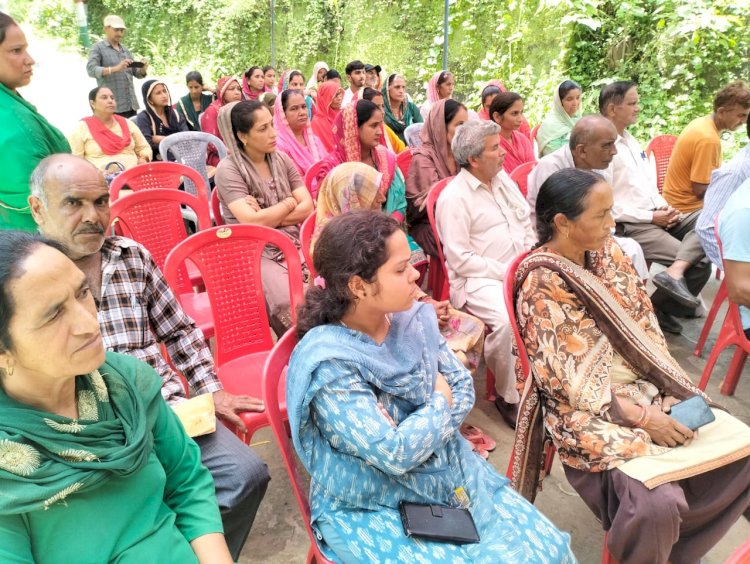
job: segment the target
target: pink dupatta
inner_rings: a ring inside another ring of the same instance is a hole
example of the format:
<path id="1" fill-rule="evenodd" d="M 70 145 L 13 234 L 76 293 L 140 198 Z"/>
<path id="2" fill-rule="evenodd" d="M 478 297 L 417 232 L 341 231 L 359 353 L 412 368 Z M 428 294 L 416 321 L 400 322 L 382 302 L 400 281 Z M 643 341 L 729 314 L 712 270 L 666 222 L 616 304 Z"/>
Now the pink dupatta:
<path id="1" fill-rule="evenodd" d="M 282 105 L 282 93 L 275 97 L 273 123 L 277 133 L 277 149 L 289 155 L 303 178 L 309 167 L 327 155 L 323 144 L 313 132 L 309 120 L 303 128 L 303 137 L 305 141 L 305 147 L 300 143 L 288 123 Z"/>

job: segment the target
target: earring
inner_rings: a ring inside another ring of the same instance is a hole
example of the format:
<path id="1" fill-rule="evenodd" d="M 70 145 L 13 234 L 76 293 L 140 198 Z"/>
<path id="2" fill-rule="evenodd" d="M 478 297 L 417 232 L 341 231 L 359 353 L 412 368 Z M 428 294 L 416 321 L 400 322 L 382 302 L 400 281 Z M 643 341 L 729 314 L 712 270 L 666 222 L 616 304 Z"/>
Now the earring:
<path id="1" fill-rule="evenodd" d="M 569 231 L 566 231 L 566 239 L 569 239 Z"/>
<path id="2" fill-rule="evenodd" d="M 14 362 L 12 365 L 10 360 L 8 360 L 6 366 L 6 374 L 7 376 L 11 376 L 14 374 L 15 364 Z"/>

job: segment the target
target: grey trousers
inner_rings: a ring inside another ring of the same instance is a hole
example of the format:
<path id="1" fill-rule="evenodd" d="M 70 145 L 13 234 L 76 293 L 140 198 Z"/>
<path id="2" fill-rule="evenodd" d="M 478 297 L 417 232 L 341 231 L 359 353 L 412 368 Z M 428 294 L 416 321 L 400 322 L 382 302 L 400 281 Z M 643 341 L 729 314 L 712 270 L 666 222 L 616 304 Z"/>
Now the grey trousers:
<path id="1" fill-rule="evenodd" d="M 693 265 L 685 272 L 685 281 L 690 292 L 697 296 L 711 276 L 711 264 L 704 251 L 694 229 L 701 211 L 699 210 L 691 213 L 669 230 L 649 223 L 617 223 L 617 234 L 632 238 L 640 244 L 646 260 L 668 266 L 676 260 L 684 260 Z M 685 308 L 676 302 L 667 294 L 658 288 L 650 297 L 654 307 L 668 313 L 684 314 Z"/>
<path id="2" fill-rule="evenodd" d="M 254 451 L 224 426 L 221 422 L 217 421 L 216 431 L 208 435 L 196 437 L 195 442 L 200 446 L 202 463 L 210 472 L 214 480 L 217 500 L 221 514 L 225 537 L 233 560 L 237 561 L 250 531 L 257 511 L 266 491 L 270 478 L 267 466 Z"/>

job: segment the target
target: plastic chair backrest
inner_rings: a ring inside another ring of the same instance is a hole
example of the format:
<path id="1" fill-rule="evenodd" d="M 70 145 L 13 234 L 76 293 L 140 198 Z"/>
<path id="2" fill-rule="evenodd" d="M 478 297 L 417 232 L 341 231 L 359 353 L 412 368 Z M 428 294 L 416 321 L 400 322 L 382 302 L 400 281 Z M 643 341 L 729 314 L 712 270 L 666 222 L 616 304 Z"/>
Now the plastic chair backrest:
<path id="1" fill-rule="evenodd" d="M 321 160 L 310 166 L 305 175 L 305 185 L 312 198 L 315 205 L 317 205 L 317 196 L 319 188 L 319 184 L 316 178 L 323 164 L 324 160 Z"/>
<path id="2" fill-rule="evenodd" d="M 207 209 L 209 204 L 207 184 L 196 170 L 188 166 L 177 163 L 155 162 L 136 166 L 121 173 L 112 182 L 110 188 L 110 198 L 112 202 L 118 199 L 120 190 L 128 188 L 135 192 L 153 189 L 178 189 L 183 182 L 192 181 L 198 188 L 194 194 L 202 201 Z"/>
<path id="3" fill-rule="evenodd" d="M 439 181 L 433 186 L 428 195 L 425 206 L 427 211 L 429 221 L 433 234 L 438 252 L 439 264 L 443 271 L 442 274 L 443 288 L 433 288 L 433 297 L 439 301 L 445 300 L 449 298 L 449 290 L 446 261 L 445 260 L 435 218 L 435 210 L 438 199 L 444 189 L 453 177 L 448 177 Z"/>
<path id="4" fill-rule="evenodd" d="M 516 317 L 515 306 L 514 280 L 518 267 L 522 260 L 528 256 L 529 252 L 527 251 L 515 257 L 509 266 L 505 276 L 503 286 L 504 300 L 514 338 L 518 349 L 519 357 L 523 373 L 525 378 L 529 376 L 530 369 L 526 350 L 521 336 Z"/>
<path id="5" fill-rule="evenodd" d="M 541 126 L 541 122 L 540 124 L 537 124 L 531 131 L 531 141 L 534 142 L 536 138 L 538 132 Z"/>
<path id="6" fill-rule="evenodd" d="M 215 225 L 220 226 L 225 224 L 221 210 L 220 200 L 219 198 L 218 189 L 214 188 L 212 191 L 210 199 L 211 210 L 213 218 Z"/>
<path id="7" fill-rule="evenodd" d="M 659 193 L 662 192 L 664 180 L 666 175 L 672 152 L 678 137 L 673 135 L 665 134 L 656 137 L 650 141 L 646 149 L 646 153 L 649 158 L 653 154 L 656 168 L 657 186 Z"/>
<path id="8" fill-rule="evenodd" d="M 725 564 L 746 564 L 750 563 L 750 539 L 731 554 L 728 560 L 726 560 Z"/>
<path id="9" fill-rule="evenodd" d="M 530 161 L 517 166 L 509 175 L 512 180 L 517 184 L 524 198 L 527 196 L 528 182 L 528 176 L 538 163 L 537 161 Z"/>
<path id="10" fill-rule="evenodd" d="M 164 163 L 171 160 L 195 169 L 201 175 L 206 186 L 210 186 L 210 181 L 206 164 L 208 145 L 214 145 L 221 160 L 227 156 L 227 149 L 223 141 L 216 136 L 206 132 L 189 132 L 175 133 L 166 137 L 159 143 L 159 152 Z M 197 195 L 197 187 L 189 178 L 185 183 L 185 190 Z M 167 158 L 171 152 L 172 159 Z"/>
<path id="11" fill-rule="evenodd" d="M 266 414 L 280 450 L 287 474 L 291 482 L 293 493 L 311 542 L 316 543 L 310 524 L 310 506 L 303 482 L 297 470 L 296 459 L 290 438 L 288 437 L 283 415 L 279 406 L 283 400 L 279 395 L 279 382 L 284 376 L 292 353 L 297 343 L 296 328 L 294 325 L 279 339 L 266 360 L 263 373 L 263 398 L 266 408 Z"/>
<path id="12" fill-rule="evenodd" d="M 162 189 L 154 189 L 129 194 L 113 202 L 110 208 L 111 225 L 117 227 L 118 234 L 132 239 L 142 244 L 149 252 L 159 268 L 163 270 L 167 256 L 172 249 L 188 237 L 181 206 L 187 206 L 195 212 L 199 230 L 212 226 L 208 212 L 197 197 L 178 190 Z"/>
<path id="13" fill-rule="evenodd" d="M 313 279 L 316 275 L 313 265 L 312 257 L 310 253 L 312 238 L 315 228 L 317 215 L 314 211 L 302 224 L 300 230 L 300 237 L 301 249 L 311 277 Z"/>
<path id="14" fill-rule="evenodd" d="M 181 242 L 168 255 L 164 271 L 168 284 L 179 295 L 192 291 L 189 280 L 179 274 L 180 268 L 184 266 L 186 260 L 192 262 L 200 273 L 205 286 L 214 320 L 216 344 L 215 351 L 216 362 L 219 366 L 245 355 L 267 351 L 274 346 L 264 296 L 261 272 L 261 260 L 265 247 L 270 245 L 279 249 L 283 255 L 288 272 L 288 288 L 290 297 L 292 322 L 296 322 L 296 309 L 303 299 L 303 277 L 299 252 L 293 243 L 281 232 L 266 226 L 239 224 L 206 229 Z"/>
<path id="15" fill-rule="evenodd" d="M 411 161 L 413 156 L 412 148 L 408 148 L 403 151 L 397 155 L 396 159 L 396 163 L 404 178 L 404 180 L 407 176 Z"/>
<path id="16" fill-rule="evenodd" d="M 416 148 L 422 145 L 421 135 L 421 131 L 424 125 L 424 122 L 419 122 L 410 125 L 404 129 L 404 137 L 406 141 L 408 147 L 412 148 Z"/>

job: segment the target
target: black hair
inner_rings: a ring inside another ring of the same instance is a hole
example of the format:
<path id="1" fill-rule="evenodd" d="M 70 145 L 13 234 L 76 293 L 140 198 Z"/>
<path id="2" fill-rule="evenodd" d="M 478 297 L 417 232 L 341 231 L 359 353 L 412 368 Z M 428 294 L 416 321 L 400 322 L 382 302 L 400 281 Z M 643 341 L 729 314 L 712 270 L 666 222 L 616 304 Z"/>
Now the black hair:
<path id="1" fill-rule="evenodd" d="M 452 78 L 452 73 L 446 70 L 443 70 L 439 76 L 436 84 L 439 86 L 446 82 L 451 76 Z"/>
<path id="2" fill-rule="evenodd" d="M 371 101 L 375 98 L 379 96 L 383 96 L 382 92 L 376 89 L 369 87 L 365 87 L 362 92 L 361 99 Z"/>
<path id="3" fill-rule="evenodd" d="M 13 26 L 18 26 L 17 22 L 10 16 L 4 12 L 0 12 L 0 45 L 5 41 L 7 29 Z"/>
<path id="4" fill-rule="evenodd" d="M 305 78 L 304 76 L 300 71 L 294 70 L 289 75 L 287 81 L 287 85 L 291 82 L 294 77 L 298 76 L 302 77 L 303 84 L 305 82 Z"/>
<path id="5" fill-rule="evenodd" d="M 592 171 L 583 169 L 568 168 L 556 171 L 544 181 L 539 190 L 535 207 L 537 236 L 539 241 L 535 248 L 544 245 L 554 237 L 554 219 L 557 214 L 563 214 L 568 220 L 574 220 L 580 216 L 585 209 L 585 201 L 594 185 L 604 180 L 602 176 Z"/>
<path id="6" fill-rule="evenodd" d="M 281 93 L 281 100 L 282 108 L 285 112 L 287 109 L 288 98 L 292 95 L 301 95 L 304 101 L 304 95 L 303 91 L 295 89 L 287 89 Z"/>
<path id="7" fill-rule="evenodd" d="M 335 69 L 329 69 L 326 74 L 326 80 L 337 79 L 335 78 L 341 79 L 341 76 L 339 72 Z"/>
<path id="8" fill-rule="evenodd" d="M 491 120 L 494 121 L 494 114 L 497 113 L 502 117 L 506 111 L 508 111 L 513 104 L 519 100 L 523 101 L 523 98 L 517 93 L 508 91 L 506 92 L 500 92 L 493 100 L 489 109 L 489 115 Z"/>
<path id="9" fill-rule="evenodd" d="M 244 145 L 237 135 L 238 132 L 248 133 L 254 125 L 256 120 L 256 111 L 263 109 L 268 109 L 266 105 L 258 101 L 240 101 L 232 108 L 230 116 L 233 134 L 240 147 L 244 147 Z"/>
<path id="10" fill-rule="evenodd" d="M 749 114 L 747 122 L 747 135 L 750 140 L 750 114 Z"/>
<path id="11" fill-rule="evenodd" d="M 389 87 L 391 86 L 394 80 L 398 77 L 404 78 L 401 75 L 397 73 L 393 73 L 387 77 L 386 86 Z"/>
<path id="12" fill-rule="evenodd" d="M 358 276 L 368 283 L 376 282 L 377 271 L 388 260 L 387 243 L 388 238 L 399 229 L 398 223 L 392 218 L 380 212 L 371 210 L 358 210 L 347 212 L 335 217 L 325 226 L 316 242 L 312 259 L 315 270 L 325 281 L 325 288 L 314 286 L 307 289 L 304 302 L 297 310 L 297 334 L 300 339 L 310 330 L 320 325 L 338 323 L 357 299 L 352 294 L 348 285 L 352 276 Z"/>
<path id="13" fill-rule="evenodd" d="M 485 87 L 482 91 L 481 96 L 481 102 L 483 106 L 486 100 L 486 99 L 492 96 L 499 94 L 501 91 L 499 87 L 494 85 L 490 85 Z"/>
<path id="14" fill-rule="evenodd" d="M 273 66 L 269 65 L 262 67 L 262 72 L 263 70 L 264 75 L 270 70 L 274 70 L 275 73 L 276 71 L 276 70 Z"/>
<path id="15" fill-rule="evenodd" d="M 447 99 L 445 103 L 444 110 L 444 119 L 446 127 L 453 120 L 460 108 L 466 109 L 465 105 L 453 99 Z"/>
<path id="16" fill-rule="evenodd" d="M 356 105 L 357 121 L 357 127 L 360 127 L 369 120 L 370 120 L 375 112 L 380 110 L 377 105 L 370 101 L 361 99 L 357 101 Z"/>
<path id="17" fill-rule="evenodd" d="M 602 115 L 606 116 L 606 109 L 609 104 L 620 105 L 623 101 L 626 94 L 629 90 L 637 86 L 637 83 L 630 81 L 617 81 L 603 87 L 600 92 L 598 102 L 599 110 Z"/>
<path id="18" fill-rule="evenodd" d="M 47 245 L 65 254 L 64 246 L 34 233 L 19 231 L 3 231 L 0 241 L 0 352 L 14 351 L 13 343 L 9 331 L 9 325 L 15 314 L 15 303 L 10 293 L 10 283 L 24 274 L 22 263 L 29 257 L 38 246 Z"/>
<path id="19" fill-rule="evenodd" d="M 203 87 L 204 83 L 201 73 L 197 71 L 191 71 L 187 73 L 185 80 L 187 84 L 192 81 L 196 82 Z"/>
<path id="20" fill-rule="evenodd" d="M 88 98 L 89 102 L 93 102 L 95 101 L 99 91 L 103 88 L 108 88 L 109 90 L 109 87 L 105 86 L 98 86 L 89 91 Z"/>
<path id="21" fill-rule="evenodd" d="M 261 70 L 262 72 L 262 67 L 258 66 L 252 66 L 246 70 L 244 74 L 244 77 L 249 80 L 256 69 L 257 70 Z"/>
<path id="22" fill-rule="evenodd" d="M 560 100 L 563 100 L 567 94 L 574 90 L 581 90 L 581 86 L 576 82 L 572 80 L 566 80 L 562 82 L 558 88 L 558 93 Z"/>
<path id="23" fill-rule="evenodd" d="M 358 70 L 364 70 L 366 65 L 359 60 L 355 60 L 348 63 L 345 68 L 345 74 L 350 75 L 353 71 Z"/>

